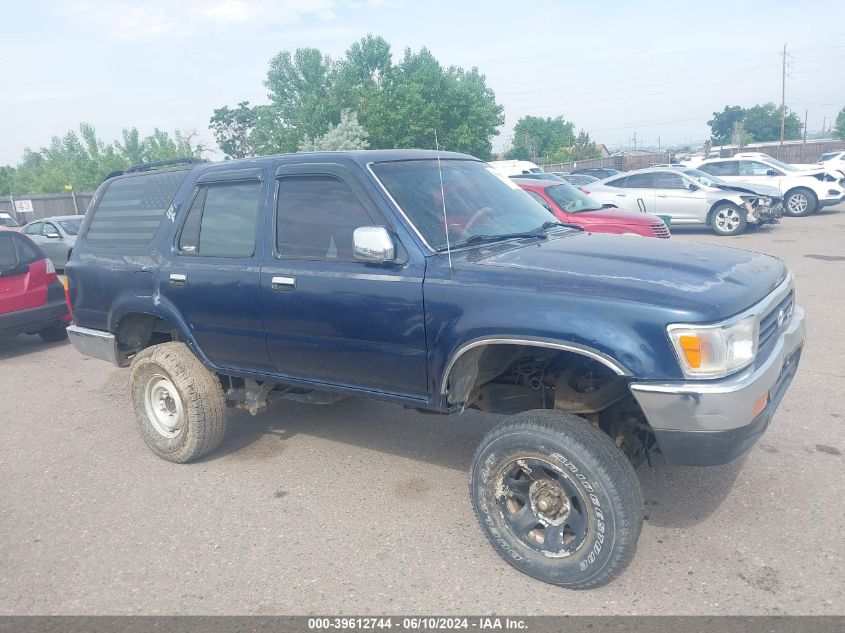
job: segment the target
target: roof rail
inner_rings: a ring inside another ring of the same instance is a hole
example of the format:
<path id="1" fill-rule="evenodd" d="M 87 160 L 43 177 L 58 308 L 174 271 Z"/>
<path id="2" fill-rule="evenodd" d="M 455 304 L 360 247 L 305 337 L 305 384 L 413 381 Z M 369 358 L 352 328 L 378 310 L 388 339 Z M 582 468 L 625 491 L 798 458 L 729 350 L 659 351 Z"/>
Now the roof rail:
<path id="1" fill-rule="evenodd" d="M 181 158 L 170 159 L 140 164 L 131 166 L 124 170 L 118 170 L 111 172 L 105 176 L 104 181 L 119 176 L 132 173 L 136 173 L 148 171 L 161 167 L 172 166 L 186 164 L 199 164 L 209 162 L 205 159 L 192 157 L 179 157 Z"/>
<path id="2" fill-rule="evenodd" d="M 205 159 L 193 157 L 181 157 L 179 158 L 156 161 L 132 166 L 126 169 L 123 173 L 133 173 L 147 171 L 160 167 L 184 164 L 199 164 L 209 162 Z"/>

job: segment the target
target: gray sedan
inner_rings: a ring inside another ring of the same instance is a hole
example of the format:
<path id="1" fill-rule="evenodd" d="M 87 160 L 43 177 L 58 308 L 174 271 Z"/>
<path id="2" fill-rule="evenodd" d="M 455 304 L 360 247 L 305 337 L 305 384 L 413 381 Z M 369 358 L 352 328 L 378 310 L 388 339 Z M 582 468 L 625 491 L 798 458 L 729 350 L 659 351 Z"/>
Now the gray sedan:
<path id="1" fill-rule="evenodd" d="M 22 230 L 39 245 L 52 262 L 56 269 L 63 270 L 69 259 L 84 216 L 58 216 L 34 221 L 29 223 Z"/>
<path id="2" fill-rule="evenodd" d="M 637 210 L 670 217 L 672 226 L 707 226 L 720 235 L 736 235 L 742 233 L 749 224 L 759 225 L 777 222 L 782 213 L 782 201 L 780 191 L 771 187 L 745 183 L 728 183 L 696 169 L 672 167 L 658 167 L 624 173 L 589 185 L 590 196 L 602 203 L 616 206 L 624 209 Z"/>

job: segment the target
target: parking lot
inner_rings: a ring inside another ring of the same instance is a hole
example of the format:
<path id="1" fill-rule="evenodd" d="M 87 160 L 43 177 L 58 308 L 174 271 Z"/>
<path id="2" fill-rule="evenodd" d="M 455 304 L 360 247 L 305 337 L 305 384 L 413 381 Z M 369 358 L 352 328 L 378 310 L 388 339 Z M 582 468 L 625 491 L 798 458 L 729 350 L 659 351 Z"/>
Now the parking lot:
<path id="1" fill-rule="evenodd" d="M 127 372 L 78 354 L 69 343 L 47 344 L 35 335 L 0 341 L 0 396 L 3 439 L 0 454 L 0 614 L 406 614 L 845 614 L 842 533 L 844 507 L 845 338 L 841 330 L 845 308 L 845 204 L 805 218 L 787 218 L 778 226 L 724 239 L 702 231 L 677 231 L 673 238 L 758 250 L 784 258 L 796 276 L 798 301 L 807 312 L 808 340 L 799 372 L 769 431 L 745 459 L 720 468 L 671 467 L 659 461 L 638 471 L 646 500 L 646 521 L 634 563 L 614 582 L 596 591 L 574 592 L 533 581 L 504 563 L 487 543 L 474 518 L 468 498 L 466 471 L 478 441 L 499 418 L 474 411 L 457 416 L 424 415 L 389 404 L 351 398 L 326 407 L 279 401 L 263 416 L 231 411 L 229 431 L 220 449 L 195 464 L 177 465 L 158 459 L 146 448 L 135 429 L 127 398 Z"/>

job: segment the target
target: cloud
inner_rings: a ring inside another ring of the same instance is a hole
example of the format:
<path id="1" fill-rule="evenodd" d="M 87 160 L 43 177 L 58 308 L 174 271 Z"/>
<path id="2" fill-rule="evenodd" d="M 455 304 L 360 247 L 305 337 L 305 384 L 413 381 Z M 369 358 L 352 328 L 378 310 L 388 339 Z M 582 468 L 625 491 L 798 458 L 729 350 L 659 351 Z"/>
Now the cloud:
<path id="1" fill-rule="evenodd" d="M 394 0 L 188 0 L 176 3 L 171 0 L 148 0 L 141 5 L 124 0 L 102 3 L 89 0 L 74 0 L 61 4 L 58 13 L 66 21 L 80 22 L 98 30 L 102 36 L 119 40 L 144 40 L 177 35 L 183 37 L 197 33 L 209 26 L 219 30 L 250 25 L 257 28 L 292 25 L 308 18 L 323 22 L 336 20 L 341 12 L 353 10 L 382 8 L 398 6 Z"/>

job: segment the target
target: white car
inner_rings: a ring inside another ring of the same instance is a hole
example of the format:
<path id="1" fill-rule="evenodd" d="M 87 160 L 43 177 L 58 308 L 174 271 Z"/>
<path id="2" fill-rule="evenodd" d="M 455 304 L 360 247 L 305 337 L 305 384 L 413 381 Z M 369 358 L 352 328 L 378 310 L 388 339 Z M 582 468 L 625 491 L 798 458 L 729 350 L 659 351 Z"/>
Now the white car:
<path id="1" fill-rule="evenodd" d="M 845 150 L 839 150 L 820 155 L 816 166 L 826 169 L 828 171 L 839 171 L 845 178 Z"/>
<path id="2" fill-rule="evenodd" d="M 504 160 L 502 161 L 491 161 L 487 164 L 492 167 L 494 171 L 508 177 L 518 176 L 528 174 L 540 174 L 544 173 L 542 168 L 530 161 L 514 160 Z"/>
<path id="3" fill-rule="evenodd" d="M 708 226 L 718 235 L 731 236 L 741 234 L 748 225 L 760 225 L 776 223 L 781 214 L 781 199 L 779 190 L 764 185 L 727 183 L 695 169 L 677 166 L 644 169 L 623 173 L 586 186 L 590 197 L 603 204 L 630 210 L 638 210 L 671 218 L 671 226 Z"/>
<path id="4" fill-rule="evenodd" d="M 831 171 L 823 168 L 801 169 L 778 160 L 766 154 L 758 153 L 739 153 L 732 157 L 708 160 L 699 165 L 698 169 L 729 182 L 744 182 L 770 185 L 779 189 L 783 195 L 784 214 L 792 216 L 806 216 L 823 207 L 837 204 L 845 200 L 845 178 L 837 171 Z"/>

